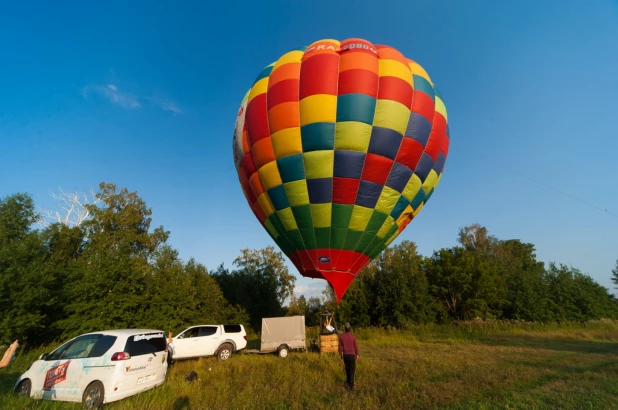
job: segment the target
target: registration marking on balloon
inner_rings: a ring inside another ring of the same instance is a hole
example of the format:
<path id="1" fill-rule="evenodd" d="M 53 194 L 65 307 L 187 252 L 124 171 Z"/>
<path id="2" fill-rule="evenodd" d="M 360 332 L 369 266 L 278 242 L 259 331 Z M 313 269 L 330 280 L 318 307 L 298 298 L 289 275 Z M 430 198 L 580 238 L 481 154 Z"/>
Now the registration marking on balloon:
<path id="1" fill-rule="evenodd" d="M 432 80 L 421 66 L 392 47 L 373 44 L 367 40 L 355 38 L 342 41 L 330 39 L 319 40 L 305 48 L 288 52 L 260 72 L 242 101 L 234 129 L 233 156 L 242 190 L 252 211 L 268 233 L 304 276 L 328 280 L 339 303 L 358 272 L 383 251 L 405 228 L 427 203 L 440 181 L 448 153 L 450 140 L 446 107 Z"/>

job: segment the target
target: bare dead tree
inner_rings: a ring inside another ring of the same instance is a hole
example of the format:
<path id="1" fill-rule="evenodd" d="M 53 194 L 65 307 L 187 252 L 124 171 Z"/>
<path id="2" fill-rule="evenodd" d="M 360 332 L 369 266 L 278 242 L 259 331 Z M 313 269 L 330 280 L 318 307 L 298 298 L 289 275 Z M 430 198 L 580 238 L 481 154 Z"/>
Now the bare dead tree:
<path id="1" fill-rule="evenodd" d="M 71 227 L 79 226 L 90 217 L 90 212 L 85 205 L 95 205 L 103 200 L 96 196 L 94 190 L 90 188 L 90 199 L 86 193 L 72 192 L 66 192 L 59 187 L 60 193 L 58 194 L 50 191 L 50 195 L 58 201 L 58 210 L 51 210 L 40 207 L 41 211 L 41 226 L 46 227 L 54 223 L 59 223 Z"/>

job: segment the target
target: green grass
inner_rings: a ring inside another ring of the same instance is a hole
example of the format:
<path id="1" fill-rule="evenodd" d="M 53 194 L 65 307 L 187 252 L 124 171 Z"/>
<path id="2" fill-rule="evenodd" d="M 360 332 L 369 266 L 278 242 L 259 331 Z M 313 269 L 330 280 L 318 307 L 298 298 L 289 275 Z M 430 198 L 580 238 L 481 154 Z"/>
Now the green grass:
<path id="1" fill-rule="evenodd" d="M 343 363 L 335 354 L 292 353 L 285 360 L 272 355 L 236 355 L 224 363 L 211 358 L 178 362 L 170 368 L 167 380 L 161 387 L 106 406 L 110 409 L 401 409 L 604 409 L 618 408 L 618 324 L 609 321 L 581 324 L 541 324 L 494 322 L 470 322 L 444 326 L 419 326 L 404 331 L 394 330 L 360 329 L 356 332 L 361 352 L 357 366 L 356 391 L 350 393 L 345 390 Z M 46 348 L 19 355 L 9 368 L 0 371 L 0 409 L 78 409 L 80 405 L 25 399 L 12 396 L 10 392 L 19 373 Z M 183 377 L 192 369 L 198 373 L 199 380 L 188 384 Z M 308 337 L 316 337 L 315 329 L 308 329 Z"/>

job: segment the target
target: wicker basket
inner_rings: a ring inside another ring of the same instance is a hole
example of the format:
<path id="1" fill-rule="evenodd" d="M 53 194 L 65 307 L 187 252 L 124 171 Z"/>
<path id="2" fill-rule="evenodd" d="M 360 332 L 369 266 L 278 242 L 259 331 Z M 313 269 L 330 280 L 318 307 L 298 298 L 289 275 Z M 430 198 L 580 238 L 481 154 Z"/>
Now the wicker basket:
<path id="1" fill-rule="evenodd" d="M 338 352 L 339 338 L 337 334 L 332 334 L 328 335 L 320 335 L 320 353 L 329 353 Z"/>

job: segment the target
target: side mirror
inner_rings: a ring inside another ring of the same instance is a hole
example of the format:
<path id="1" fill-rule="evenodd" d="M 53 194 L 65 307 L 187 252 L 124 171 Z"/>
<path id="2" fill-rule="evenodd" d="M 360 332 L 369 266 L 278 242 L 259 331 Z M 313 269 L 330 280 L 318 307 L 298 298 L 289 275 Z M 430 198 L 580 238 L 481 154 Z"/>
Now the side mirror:
<path id="1" fill-rule="evenodd" d="M 39 360 L 46 360 L 47 356 L 48 358 L 49 353 L 42 353 L 44 354 L 40 355 Z"/>

